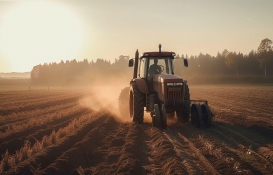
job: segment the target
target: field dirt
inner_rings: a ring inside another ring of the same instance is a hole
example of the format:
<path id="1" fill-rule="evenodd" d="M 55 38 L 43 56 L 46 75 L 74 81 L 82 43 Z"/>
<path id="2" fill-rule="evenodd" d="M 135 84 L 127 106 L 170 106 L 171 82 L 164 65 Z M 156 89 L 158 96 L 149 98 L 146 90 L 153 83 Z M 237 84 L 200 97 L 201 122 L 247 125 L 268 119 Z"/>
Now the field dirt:
<path id="1" fill-rule="evenodd" d="M 206 86 L 189 86 L 191 99 L 207 100 L 213 113 L 213 124 L 208 128 L 196 128 L 189 123 L 178 123 L 176 118 L 168 118 L 168 127 L 164 131 L 151 127 L 151 120 L 149 115 L 145 116 L 145 121 L 142 125 L 131 123 L 127 116 L 120 115 L 117 111 L 117 100 L 120 89 L 102 88 L 91 88 L 18 91 L 0 91 L 0 156 L 0 174 L 125 174 L 269 174 L 273 174 L 273 86 Z"/>

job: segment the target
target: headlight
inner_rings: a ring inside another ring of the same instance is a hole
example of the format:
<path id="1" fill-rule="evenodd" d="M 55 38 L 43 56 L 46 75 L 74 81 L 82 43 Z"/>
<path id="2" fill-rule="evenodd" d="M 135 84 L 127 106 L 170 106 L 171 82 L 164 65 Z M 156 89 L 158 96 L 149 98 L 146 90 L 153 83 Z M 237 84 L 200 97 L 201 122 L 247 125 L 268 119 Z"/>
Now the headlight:
<path id="1" fill-rule="evenodd" d="M 167 83 L 167 86 L 174 86 L 174 83 Z"/>
<path id="2" fill-rule="evenodd" d="M 167 83 L 167 86 L 182 86 L 184 84 L 182 83 Z"/>

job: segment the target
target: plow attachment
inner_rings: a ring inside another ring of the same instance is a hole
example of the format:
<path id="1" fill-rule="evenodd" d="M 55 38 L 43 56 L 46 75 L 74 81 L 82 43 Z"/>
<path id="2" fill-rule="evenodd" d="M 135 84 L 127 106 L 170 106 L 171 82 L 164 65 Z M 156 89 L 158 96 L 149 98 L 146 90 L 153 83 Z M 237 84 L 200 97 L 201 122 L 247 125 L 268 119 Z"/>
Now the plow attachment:
<path id="1" fill-rule="evenodd" d="M 191 100 L 191 121 L 194 126 L 198 127 L 198 128 L 202 126 L 207 127 L 211 125 L 212 117 L 211 112 L 208 106 L 208 102 L 207 101 L 199 100 Z"/>

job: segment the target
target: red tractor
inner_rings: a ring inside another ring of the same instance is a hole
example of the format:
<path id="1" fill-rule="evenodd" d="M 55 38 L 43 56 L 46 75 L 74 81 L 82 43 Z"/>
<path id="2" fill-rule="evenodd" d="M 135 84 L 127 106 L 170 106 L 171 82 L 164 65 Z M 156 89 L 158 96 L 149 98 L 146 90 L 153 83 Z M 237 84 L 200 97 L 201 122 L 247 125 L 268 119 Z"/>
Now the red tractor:
<path id="1" fill-rule="evenodd" d="M 174 70 L 173 61 L 175 56 L 175 52 L 169 52 L 161 51 L 161 45 L 159 45 L 159 52 L 144 52 L 142 56 L 139 58 L 138 50 L 136 51 L 135 58 L 129 60 L 129 67 L 134 67 L 133 78 L 130 82 L 130 86 L 123 89 L 120 94 L 119 99 L 119 108 L 121 115 L 126 115 L 130 117 L 133 122 L 143 123 L 144 117 L 144 110 L 150 114 L 152 118 L 152 126 L 164 129 L 167 127 L 167 119 L 166 114 L 169 113 L 175 114 L 180 122 L 188 122 L 190 118 L 193 125 L 200 127 L 201 125 L 208 126 L 211 124 L 211 113 L 206 100 L 190 100 L 189 88 L 186 80 L 174 74 Z M 188 68 L 188 60 L 184 58 L 184 66 Z"/>

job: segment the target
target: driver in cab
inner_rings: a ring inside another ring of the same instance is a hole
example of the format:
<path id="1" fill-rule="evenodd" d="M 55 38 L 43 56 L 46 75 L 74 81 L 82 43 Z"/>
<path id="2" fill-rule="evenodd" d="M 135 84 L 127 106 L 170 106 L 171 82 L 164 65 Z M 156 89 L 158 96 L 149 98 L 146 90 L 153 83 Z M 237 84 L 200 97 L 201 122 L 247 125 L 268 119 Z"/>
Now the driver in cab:
<path id="1" fill-rule="evenodd" d="M 154 75 L 155 74 L 160 74 L 162 72 L 162 68 L 158 65 L 157 66 L 158 60 L 159 59 L 154 59 L 154 64 L 152 64 L 149 68 L 149 73 L 150 77 Z"/>

